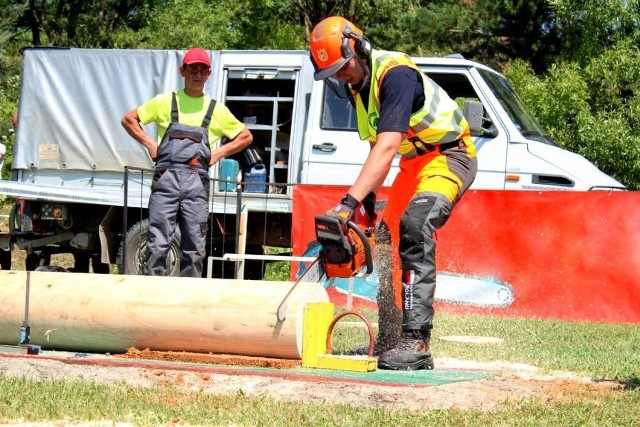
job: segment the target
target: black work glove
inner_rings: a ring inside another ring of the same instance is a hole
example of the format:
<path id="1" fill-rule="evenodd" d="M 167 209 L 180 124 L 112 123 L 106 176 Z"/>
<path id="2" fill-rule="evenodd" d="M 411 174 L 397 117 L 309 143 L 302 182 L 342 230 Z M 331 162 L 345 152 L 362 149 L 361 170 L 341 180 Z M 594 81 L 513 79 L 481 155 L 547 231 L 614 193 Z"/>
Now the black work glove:
<path id="1" fill-rule="evenodd" d="M 376 219 L 376 194 L 372 192 L 370 192 L 365 198 L 362 202 L 362 204 L 367 214 L 373 223 Z"/>
<path id="2" fill-rule="evenodd" d="M 346 224 L 349 220 L 350 221 L 354 213 L 355 209 L 359 203 L 355 198 L 348 194 L 347 194 L 341 199 L 340 203 L 330 210 L 326 212 L 326 215 L 337 218 L 342 224 Z"/>

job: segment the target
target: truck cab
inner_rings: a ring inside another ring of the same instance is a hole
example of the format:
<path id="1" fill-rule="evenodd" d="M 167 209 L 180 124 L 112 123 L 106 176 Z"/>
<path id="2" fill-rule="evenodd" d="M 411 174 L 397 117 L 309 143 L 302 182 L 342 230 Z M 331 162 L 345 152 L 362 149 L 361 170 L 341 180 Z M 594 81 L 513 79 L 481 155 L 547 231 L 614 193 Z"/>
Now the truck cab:
<path id="1" fill-rule="evenodd" d="M 559 147 L 544 132 L 524 107 L 504 76 L 486 66 L 455 55 L 444 58 L 413 58 L 420 68 L 452 97 L 464 110 L 468 120 L 472 125 L 472 136 L 478 152 L 478 173 L 471 189 L 584 191 L 603 189 L 623 190 L 625 186 L 605 174 L 584 158 Z M 308 157 L 303 162 L 301 181 L 305 183 L 320 182 L 334 184 L 348 184 L 354 181 L 369 150 L 369 143 L 358 140 L 354 109 L 345 97 L 332 91 L 321 82 L 317 82 L 312 94 L 305 153 Z M 384 185 L 390 185 L 398 171 L 397 166 L 400 157 L 397 157 Z"/>

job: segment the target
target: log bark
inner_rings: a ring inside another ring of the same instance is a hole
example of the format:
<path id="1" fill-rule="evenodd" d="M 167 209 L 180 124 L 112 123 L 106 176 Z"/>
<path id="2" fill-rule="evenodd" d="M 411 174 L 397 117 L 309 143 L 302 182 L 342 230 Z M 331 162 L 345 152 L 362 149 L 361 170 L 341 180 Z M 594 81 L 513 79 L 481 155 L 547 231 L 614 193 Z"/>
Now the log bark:
<path id="1" fill-rule="evenodd" d="M 279 305 L 294 283 L 290 282 L 111 275 L 53 272 L 0 271 L 0 344 L 18 344 L 20 327 L 24 322 L 27 282 L 29 286 L 28 322 L 30 326 L 30 344 L 40 345 L 45 349 L 89 352 L 124 353 L 129 348 L 243 355 L 292 359 L 301 358 L 303 321 L 303 310 L 309 303 L 329 301 L 326 291 L 320 283 L 300 283 L 289 297 L 286 320 L 278 322 L 276 314 Z"/>

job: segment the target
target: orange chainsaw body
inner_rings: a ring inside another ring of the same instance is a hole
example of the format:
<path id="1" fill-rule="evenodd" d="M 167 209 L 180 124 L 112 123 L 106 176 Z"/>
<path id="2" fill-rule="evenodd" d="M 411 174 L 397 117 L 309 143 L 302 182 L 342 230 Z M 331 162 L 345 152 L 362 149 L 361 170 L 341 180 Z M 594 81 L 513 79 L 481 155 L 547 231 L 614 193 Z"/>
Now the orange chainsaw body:
<path id="1" fill-rule="evenodd" d="M 315 218 L 317 240 L 322 248 L 320 254 L 322 264 L 327 278 L 349 278 L 357 275 L 366 268 L 365 274 L 371 274 L 373 267 L 373 249 L 375 245 L 375 220 L 370 217 L 361 206 L 355 212 L 351 221 L 344 225 L 335 217 L 320 215 Z"/>

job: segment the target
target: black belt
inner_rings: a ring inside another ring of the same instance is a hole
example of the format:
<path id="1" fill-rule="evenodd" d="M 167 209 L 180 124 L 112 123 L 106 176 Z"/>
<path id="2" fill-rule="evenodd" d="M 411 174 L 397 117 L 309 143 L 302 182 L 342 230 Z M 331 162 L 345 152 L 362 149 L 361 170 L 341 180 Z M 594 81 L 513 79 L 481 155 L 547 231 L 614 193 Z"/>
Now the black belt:
<path id="1" fill-rule="evenodd" d="M 454 148 L 459 148 L 460 144 L 464 143 L 462 139 L 458 139 L 451 142 L 436 145 L 430 144 L 425 144 L 420 147 L 416 147 L 416 156 L 419 156 L 435 151 L 435 150 L 442 151 Z"/>
<path id="2" fill-rule="evenodd" d="M 430 144 L 426 146 L 431 149 L 429 151 L 437 150 L 442 151 L 447 150 L 453 148 L 459 148 L 461 142 L 462 143 L 464 142 L 463 141 L 459 139 L 454 141 L 437 145 L 432 145 Z"/>

